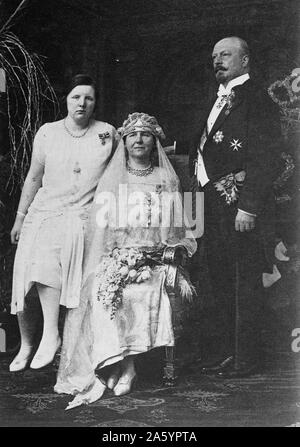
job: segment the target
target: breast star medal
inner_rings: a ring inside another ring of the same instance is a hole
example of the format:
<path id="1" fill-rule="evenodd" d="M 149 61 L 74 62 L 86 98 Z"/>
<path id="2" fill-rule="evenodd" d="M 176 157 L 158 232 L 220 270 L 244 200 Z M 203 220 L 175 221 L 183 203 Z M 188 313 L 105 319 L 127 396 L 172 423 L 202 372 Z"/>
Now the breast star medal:
<path id="1" fill-rule="evenodd" d="M 230 143 L 230 147 L 231 147 L 233 151 L 240 151 L 238 150 L 242 148 L 242 142 L 237 139 L 233 139 Z"/>

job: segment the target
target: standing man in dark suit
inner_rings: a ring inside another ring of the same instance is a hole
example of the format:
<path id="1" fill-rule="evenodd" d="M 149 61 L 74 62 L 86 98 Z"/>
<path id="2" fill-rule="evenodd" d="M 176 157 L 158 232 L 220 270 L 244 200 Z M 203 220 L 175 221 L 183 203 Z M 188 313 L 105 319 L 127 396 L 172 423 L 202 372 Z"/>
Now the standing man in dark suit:
<path id="1" fill-rule="evenodd" d="M 272 272 L 274 205 L 272 185 L 277 173 L 280 132 L 279 111 L 265 92 L 250 79 L 250 58 L 247 42 L 237 37 L 227 37 L 218 42 L 213 49 L 212 56 L 213 66 L 219 87 L 217 94 L 209 101 L 190 155 L 190 173 L 200 190 L 204 191 L 205 203 L 205 228 L 204 239 L 206 248 L 210 278 L 214 295 L 215 311 L 213 324 L 217 326 L 219 336 L 214 345 L 219 357 L 217 363 L 202 369 L 203 373 L 211 373 L 226 377 L 246 376 L 258 370 L 261 366 L 259 319 L 262 305 L 262 272 Z"/>

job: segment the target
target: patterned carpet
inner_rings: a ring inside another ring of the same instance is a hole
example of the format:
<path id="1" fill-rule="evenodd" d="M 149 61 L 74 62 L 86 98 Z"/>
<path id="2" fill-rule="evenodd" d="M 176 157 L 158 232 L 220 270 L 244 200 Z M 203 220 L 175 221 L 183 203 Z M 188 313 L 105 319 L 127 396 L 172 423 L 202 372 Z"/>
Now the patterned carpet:
<path id="1" fill-rule="evenodd" d="M 139 379 L 135 390 L 127 396 L 115 397 L 111 391 L 107 391 L 102 399 L 92 404 L 67 411 L 64 410 L 69 400 L 68 396 L 55 394 L 52 389 L 55 382 L 55 365 L 41 372 L 36 372 L 29 370 L 15 374 L 8 373 L 9 359 L 0 359 L 0 426 L 5 427 L 11 426 L 36 427 L 195 427 L 262 426 L 297 426 L 300 422 L 300 354 L 288 354 L 278 351 L 275 358 L 269 359 L 264 373 L 247 378 L 230 380 L 216 379 L 200 375 L 196 364 L 183 370 L 178 384 L 172 388 L 161 387 L 159 358 L 156 354 L 157 368 L 153 362 L 155 356 L 143 363 L 144 369 L 139 368 Z"/>
<path id="2" fill-rule="evenodd" d="M 283 278 L 265 292 L 265 309 L 263 321 L 263 348 L 265 352 L 265 364 L 264 371 L 249 378 L 225 380 L 204 376 L 199 373 L 199 361 L 210 358 L 213 352 L 211 341 L 215 335 L 216 330 L 212 324 L 213 314 L 210 305 L 211 300 L 206 271 L 201 272 L 200 280 L 201 290 L 206 290 L 188 312 L 185 330 L 178 345 L 178 363 L 181 368 L 179 379 L 174 388 L 162 388 L 162 350 L 154 350 L 145 355 L 140 355 L 137 363 L 138 381 L 135 389 L 127 396 L 115 397 L 111 391 L 106 391 L 102 399 L 93 404 L 64 411 L 71 397 L 53 393 L 59 356 L 56 357 L 55 364 L 40 372 L 29 370 L 15 374 L 9 373 L 8 368 L 11 358 L 0 355 L 0 427 L 7 427 L 217 427 L 270 427 L 300 426 L 300 352 L 293 352 L 291 348 L 293 330 L 300 327 L 299 275 L 300 253 L 299 248 L 290 263 L 279 265 Z M 11 325 L 12 335 L 16 333 L 15 327 Z"/>

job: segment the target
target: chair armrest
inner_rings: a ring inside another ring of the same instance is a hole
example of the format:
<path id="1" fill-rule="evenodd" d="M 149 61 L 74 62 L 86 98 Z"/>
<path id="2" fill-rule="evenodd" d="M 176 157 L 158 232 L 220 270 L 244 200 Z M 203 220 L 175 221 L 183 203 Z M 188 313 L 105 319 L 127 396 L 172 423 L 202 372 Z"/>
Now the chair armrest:
<path id="1" fill-rule="evenodd" d="M 173 247 L 166 247 L 164 250 L 162 257 L 162 261 L 166 264 L 172 264 L 176 266 L 180 266 L 179 265 L 183 267 L 187 264 L 187 260 L 188 256 L 187 249 L 183 246 L 177 246 Z"/>

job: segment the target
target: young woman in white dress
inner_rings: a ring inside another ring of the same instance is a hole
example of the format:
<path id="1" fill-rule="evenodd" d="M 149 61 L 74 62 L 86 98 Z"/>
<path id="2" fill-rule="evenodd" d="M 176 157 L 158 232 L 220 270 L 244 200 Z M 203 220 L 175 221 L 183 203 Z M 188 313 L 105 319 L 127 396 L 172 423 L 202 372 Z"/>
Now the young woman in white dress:
<path id="1" fill-rule="evenodd" d="M 70 309 L 78 306 L 80 291 L 85 232 L 88 213 L 96 188 L 116 145 L 116 131 L 112 125 L 93 119 L 97 96 L 96 84 L 88 75 L 80 74 L 73 77 L 67 91 L 66 101 L 67 115 L 64 119 L 43 125 L 36 134 L 34 141 L 31 164 L 23 188 L 14 225 L 11 232 L 12 243 L 18 244 L 14 266 L 11 312 L 17 314 L 21 336 L 21 346 L 19 352 L 8 368 L 12 372 L 21 371 L 29 366 L 33 369 L 39 369 L 51 363 L 61 343 L 58 331 L 59 306 L 63 305 Z M 37 288 L 44 319 L 42 337 L 37 350 L 34 344 L 34 319 L 26 305 L 25 297 L 34 283 Z"/>

